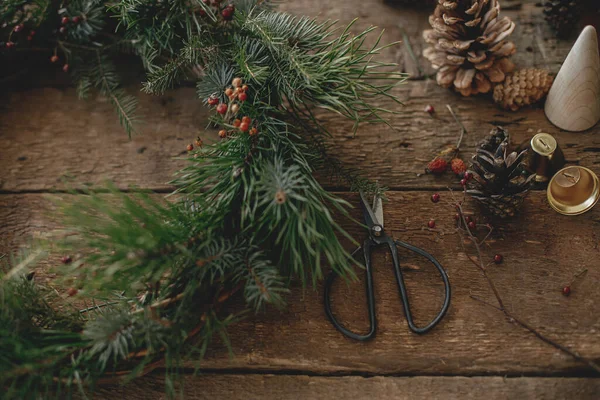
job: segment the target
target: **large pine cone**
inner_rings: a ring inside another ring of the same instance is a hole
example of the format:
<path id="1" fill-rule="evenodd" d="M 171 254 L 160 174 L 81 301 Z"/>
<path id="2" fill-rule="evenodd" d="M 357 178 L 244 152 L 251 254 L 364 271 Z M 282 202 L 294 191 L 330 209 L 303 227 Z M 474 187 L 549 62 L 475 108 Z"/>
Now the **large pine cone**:
<path id="1" fill-rule="evenodd" d="M 493 95 L 495 102 L 504 108 L 509 110 L 516 111 L 522 107 L 533 104 L 544 98 L 552 86 L 553 78 L 547 70 L 530 68 L 526 69 L 522 69 L 508 76 L 504 82 L 495 87 Z"/>
<path id="2" fill-rule="evenodd" d="M 424 50 L 423 54 L 437 70 L 437 84 L 448 88 L 453 87 L 464 96 L 468 96 L 480 93 L 487 93 L 492 90 L 493 84 L 503 82 L 507 73 L 514 71 L 514 65 L 508 58 L 516 52 L 516 45 L 507 39 L 515 28 L 515 24 L 507 17 L 499 18 L 500 6 L 498 0 L 444 0 L 439 3 L 429 21 L 433 29 L 424 31 L 423 35 L 426 42 L 432 45 Z"/>

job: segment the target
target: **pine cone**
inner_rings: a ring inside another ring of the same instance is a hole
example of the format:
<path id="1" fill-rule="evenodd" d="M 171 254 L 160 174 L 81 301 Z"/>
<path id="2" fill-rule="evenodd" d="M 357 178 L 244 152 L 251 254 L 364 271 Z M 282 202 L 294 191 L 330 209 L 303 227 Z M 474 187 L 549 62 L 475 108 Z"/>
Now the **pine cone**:
<path id="1" fill-rule="evenodd" d="M 467 192 L 492 214 L 503 218 L 514 216 L 528 193 L 535 175 L 525 171 L 523 163 L 526 155 L 526 151 L 512 153 L 508 150 L 509 144 L 509 136 L 507 131 L 501 127 L 495 127 L 485 139 L 480 143 L 472 161 L 469 171 L 474 179 L 468 181 Z"/>
<path id="2" fill-rule="evenodd" d="M 492 84 L 503 82 L 506 75 L 514 70 L 514 65 L 508 58 L 516 52 L 516 46 L 506 38 L 515 30 L 515 24 L 507 17 L 499 18 L 500 6 L 498 0 L 441 0 L 429 20 L 433 29 L 424 31 L 423 35 L 426 42 L 432 45 L 424 50 L 423 54 L 437 70 L 437 84 L 447 88 L 453 87 L 464 96 L 468 96 L 480 93 L 487 93 L 492 90 Z"/>
<path id="3" fill-rule="evenodd" d="M 570 35 L 580 18 L 582 13 L 584 0 L 549 0 L 544 2 L 544 13 L 546 21 L 555 32 L 558 37 L 565 38 Z"/>
<path id="4" fill-rule="evenodd" d="M 509 110 L 516 111 L 522 107 L 533 104 L 545 97 L 551 87 L 553 80 L 548 71 L 533 68 L 519 70 L 512 74 L 507 76 L 505 81 L 494 88 L 494 101 L 502 107 Z"/>

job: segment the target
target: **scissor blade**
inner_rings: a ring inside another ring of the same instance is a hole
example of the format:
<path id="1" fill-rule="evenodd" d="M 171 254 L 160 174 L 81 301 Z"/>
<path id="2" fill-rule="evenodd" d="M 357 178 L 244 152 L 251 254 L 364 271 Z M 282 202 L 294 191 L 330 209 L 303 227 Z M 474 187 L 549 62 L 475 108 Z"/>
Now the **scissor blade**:
<path id="1" fill-rule="evenodd" d="M 377 221 L 382 227 L 384 227 L 383 206 L 381 197 L 377 196 L 374 196 L 373 206 L 373 210 Z"/>
<path id="2" fill-rule="evenodd" d="M 381 225 L 376 215 L 371 206 L 371 202 L 367 201 L 367 199 L 364 192 L 360 191 L 361 202 L 363 207 L 363 212 L 366 225 L 370 228 L 376 225 Z M 377 207 L 382 210 L 381 206 Z"/>

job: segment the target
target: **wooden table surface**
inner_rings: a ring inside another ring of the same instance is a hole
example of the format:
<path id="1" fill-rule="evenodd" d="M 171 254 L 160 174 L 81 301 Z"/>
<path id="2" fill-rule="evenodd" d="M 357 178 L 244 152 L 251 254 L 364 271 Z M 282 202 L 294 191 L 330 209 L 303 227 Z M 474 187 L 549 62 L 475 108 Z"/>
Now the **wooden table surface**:
<path id="1" fill-rule="evenodd" d="M 414 76 L 395 91 L 405 105 L 380 104 L 401 112 L 390 121 L 396 130 L 383 126 L 362 126 L 355 138 L 349 123 L 331 115 L 323 115 L 334 134 L 333 141 L 339 158 L 391 188 L 385 211 L 386 228 L 395 236 L 429 250 L 447 269 L 453 288 L 452 304 L 443 322 L 425 337 L 413 334 L 407 329 L 388 254 L 375 254 L 375 284 L 379 330 L 376 338 L 367 344 L 350 341 L 332 328 L 323 311 L 321 285 L 314 290 L 293 289 L 287 310 L 253 315 L 229 330 L 234 355 L 230 358 L 223 343 L 216 341 L 204 361 L 189 364 L 184 383 L 188 399 L 300 398 L 391 398 L 600 399 L 600 378 L 593 371 L 504 318 L 502 314 L 472 299 L 472 294 L 493 302 L 493 295 L 479 271 L 469 262 L 453 229 L 453 212 L 428 200 L 432 193 L 457 184 L 451 173 L 441 178 L 422 174 L 426 162 L 457 139 L 459 129 L 444 106 L 450 103 L 468 130 L 463 146 L 466 157 L 496 123 L 508 128 L 516 145 L 542 130 L 556 136 L 569 163 L 585 166 L 600 174 L 600 125 L 584 133 L 563 132 L 550 124 L 539 106 L 514 113 L 499 110 L 488 97 L 463 98 L 438 86 L 418 73 L 431 74 L 430 66 L 420 56 L 418 67 L 410 56 L 405 43 L 386 50 L 381 56 Z M 109 179 L 122 189 L 135 186 L 156 191 L 158 197 L 172 189 L 167 182 L 184 163 L 176 158 L 199 133 L 208 140 L 217 140 L 216 131 L 204 131 L 208 115 L 191 88 L 179 88 L 160 98 L 139 94 L 141 116 L 145 122 L 137 136 L 128 141 L 106 99 L 78 100 L 72 87 L 49 85 L 0 93 L 0 251 L 8 252 L 27 242 L 32 235 L 47 232 L 61 225 L 53 218 L 50 197 L 69 187 L 95 186 Z M 528 196 L 521 216 L 496 226 L 497 231 L 485 255 L 504 254 L 505 263 L 489 270 L 510 310 L 548 337 L 591 359 L 600 359 L 600 267 L 599 262 L 600 206 L 580 217 L 561 216 L 552 211 L 541 190 Z M 373 24 L 385 29 L 384 42 L 403 40 L 401 24 L 416 54 L 424 48 L 420 32 L 427 27 L 427 12 L 407 9 L 379 0 L 294 0 L 280 6 L 288 11 L 348 22 L 358 15 L 355 31 Z M 542 67 L 557 72 L 573 41 L 554 40 L 535 1 L 512 1 L 506 13 L 518 24 L 513 39 L 519 47 L 514 59 L 519 67 Z M 404 260 L 410 295 L 419 322 L 427 321 L 440 307 L 442 288 L 435 273 L 410 257 Z M 334 290 L 334 305 L 340 320 L 358 330 L 367 326 L 363 284 L 359 282 Z M 100 398 L 159 399 L 164 397 L 160 370 L 126 387 L 103 390 Z M 356 204 L 359 199 L 342 184 L 322 178 L 323 183 Z M 587 268 L 589 273 L 577 283 L 570 298 L 562 295 L 560 290 L 580 271 Z M 435 233 L 424 228 L 429 218 L 435 218 L 439 228 Z M 349 224 L 345 225 L 358 239 L 365 233 Z M 51 282 L 53 276 L 40 269 L 39 280 Z M 422 110 L 429 103 L 438 111 L 432 117 Z M 129 91 L 136 94 L 140 86 L 130 86 Z"/>

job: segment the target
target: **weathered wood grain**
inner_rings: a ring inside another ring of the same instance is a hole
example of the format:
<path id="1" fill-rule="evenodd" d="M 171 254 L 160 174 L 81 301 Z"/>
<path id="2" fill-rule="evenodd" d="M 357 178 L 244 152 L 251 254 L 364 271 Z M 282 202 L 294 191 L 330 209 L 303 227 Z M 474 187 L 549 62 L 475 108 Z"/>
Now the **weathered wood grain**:
<path id="1" fill-rule="evenodd" d="M 73 89 L 41 88 L 0 94 L 0 190 L 7 192 L 42 191 L 99 184 L 109 179 L 122 188 L 133 185 L 160 190 L 168 190 L 173 173 L 184 165 L 183 161 L 173 159 L 185 152 L 185 146 L 199 134 L 207 141 L 217 140 L 216 131 L 205 131 L 208 112 L 196 98 L 193 88 L 176 89 L 161 98 L 139 94 L 140 114 L 145 123 L 139 127 L 140 134 L 129 141 L 118 124 L 111 106 L 105 99 L 97 98 L 87 101 L 78 100 Z M 598 170 L 600 145 L 599 126 L 583 134 L 561 132 L 548 121 L 541 109 L 526 109 L 516 113 L 502 111 L 495 106 L 489 97 L 465 98 L 437 86 L 434 81 L 410 81 L 395 92 L 404 103 L 404 107 L 379 101 L 378 105 L 401 113 L 391 117 L 392 129 L 382 125 L 364 125 L 354 137 L 349 123 L 334 115 L 321 115 L 332 132 L 335 152 L 346 164 L 360 169 L 369 177 L 395 189 L 444 187 L 456 181 L 450 176 L 439 178 L 421 175 L 427 162 L 441 150 L 456 142 L 459 129 L 444 106 L 452 104 L 469 131 L 462 146 L 465 159 L 471 154 L 476 143 L 486 135 L 492 125 L 503 124 L 511 130 L 513 143 L 518 144 L 540 130 L 556 135 L 569 161 Z M 390 42 L 401 39 L 401 35 L 395 27 L 399 18 L 415 24 L 426 19 L 426 12 L 394 8 L 378 0 L 372 0 L 368 3 L 356 0 L 341 3 L 331 8 L 331 3 L 311 0 L 284 3 L 283 7 L 291 12 L 335 18 L 348 22 L 359 12 L 366 16 L 357 22 L 356 31 L 372 23 L 388 28 L 384 41 Z M 555 71 L 569 50 L 570 42 L 553 40 L 548 33 L 539 8 L 527 1 L 520 10 L 510 11 L 519 25 L 514 39 L 523 42 L 516 61 L 523 66 L 547 66 Z M 423 111 L 429 103 L 438 111 L 433 117 Z M 341 188 L 345 186 L 322 177 L 322 183 Z M 383 60 L 394 61 L 396 56 L 384 51 Z M 423 28 L 419 25 L 408 33 L 417 41 L 416 30 Z M 133 85 L 128 91 L 136 94 L 138 87 Z"/>
<path id="2" fill-rule="evenodd" d="M 456 399 L 473 399 L 492 398 L 496 400 L 528 399 L 563 400 L 596 400 L 600 391 L 600 379 L 562 378 L 442 377 L 325 377 L 258 375 L 218 375 L 208 374 L 184 379 L 183 386 L 186 399 L 232 399 L 336 399 L 345 398 L 358 400 L 363 399 L 397 400 L 406 399 L 417 400 L 449 398 Z M 158 377 L 148 377 L 135 382 L 123 389 L 104 390 L 97 393 L 94 399 L 109 399 L 120 398 L 134 400 L 140 399 L 149 400 L 165 399 L 163 380 Z"/>
<path id="3" fill-rule="evenodd" d="M 453 230 L 453 211 L 451 207 L 432 203 L 426 192 L 393 192 L 385 209 L 386 227 L 394 236 L 429 250 L 447 268 L 453 288 L 452 304 L 447 316 L 435 330 L 424 336 L 414 335 L 407 329 L 388 254 L 377 250 L 374 260 L 377 317 L 379 321 L 378 336 L 370 343 L 358 343 L 345 338 L 332 328 L 323 311 L 321 286 L 317 291 L 295 288 L 289 298 L 289 307 L 284 312 L 270 309 L 233 326 L 229 332 L 235 357 L 230 359 L 225 348 L 217 341 L 201 365 L 201 369 L 237 369 L 259 371 L 283 370 L 304 371 L 321 374 L 334 373 L 403 374 L 552 374 L 580 372 L 586 370 L 570 358 L 505 320 L 501 314 L 471 299 L 471 294 L 493 302 L 493 296 L 478 270 L 469 263 Z M 505 255 L 505 264 L 490 267 L 490 273 L 511 310 L 549 337 L 588 357 L 600 359 L 600 317 L 598 313 L 600 273 L 597 263 L 599 253 L 600 209 L 575 218 L 562 216 L 552 212 L 541 193 L 533 193 L 527 201 L 523 216 L 500 227 L 484 254 L 491 259 L 496 252 Z M 53 221 L 48 201 L 38 194 L 0 195 L 0 221 L 7 221 L 0 229 L 0 234 L 12 249 L 32 231 L 48 232 L 61 225 Z M 424 323 L 434 315 L 441 305 L 442 289 L 440 281 L 429 265 L 401 251 L 409 293 L 418 323 Z M 348 286 L 339 283 L 332 294 L 334 311 L 341 321 L 354 329 L 364 330 L 367 324 L 363 283 L 354 283 Z M 587 267 L 588 273 L 573 286 L 573 295 L 565 298 L 561 293 L 562 287 L 572 281 L 574 275 Z M 361 228 L 345 223 L 350 232 L 359 239 L 364 235 Z M 424 227 L 430 218 L 436 218 L 438 230 L 431 231 Z M 234 312 L 242 309 L 239 298 L 227 311 Z M 357 202 L 357 196 L 342 194 L 351 201 Z M 359 209 L 354 209 L 355 216 L 360 217 Z"/>
<path id="4" fill-rule="evenodd" d="M 207 141 L 217 140 L 216 130 L 205 131 L 207 112 L 195 98 L 194 89 L 178 89 L 161 98 L 140 95 L 140 108 L 146 122 L 139 135 L 129 141 L 117 122 L 110 105 L 102 99 L 83 101 L 77 99 L 73 89 L 45 89 L 8 94 L 8 105 L 0 113 L 0 190 L 12 192 L 50 190 L 101 184 L 108 179 L 123 189 L 131 185 L 152 189 L 167 190 L 174 173 L 186 162 L 175 158 L 185 154 L 185 146 L 199 134 Z M 502 111 L 486 100 L 472 98 L 464 99 L 429 82 L 413 81 L 399 87 L 397 93 L 406 106 L 394 108 L 403 112 L 390 118 L 395 130 L 382 125 L 364 125 L 354 137 L 350 124 L 336 116 L 322 114 L 328 126 L 333 127 L 333 145 L 337 156 L 348 165 L 360 169 L 367 176 L 395 189 L 444 187 L 457 182 L 452 176 L 436 177 L 422 174 L 427 162 L 445 148 L 456 143 L 459 130 L 444 105 L 451 104 L 468 130 L 463 142 L 465 159 L 472 153 L 477 142 L 485 136 L 493 125 L 500 124 L 509 128 L 515 146 L 541 130 L 553 134 L 563 149 L 568 162 L 583 165 L 599 172 L 600 127 L 581 133 L 561 132 L 546 119 L 542 109 L 528 109 L 515 113 Z M 437 111 L 432 117 L 422 110 L 431 103 Z M 326 185 L 339 186 L 324 177 L 320 180 Z"/>

